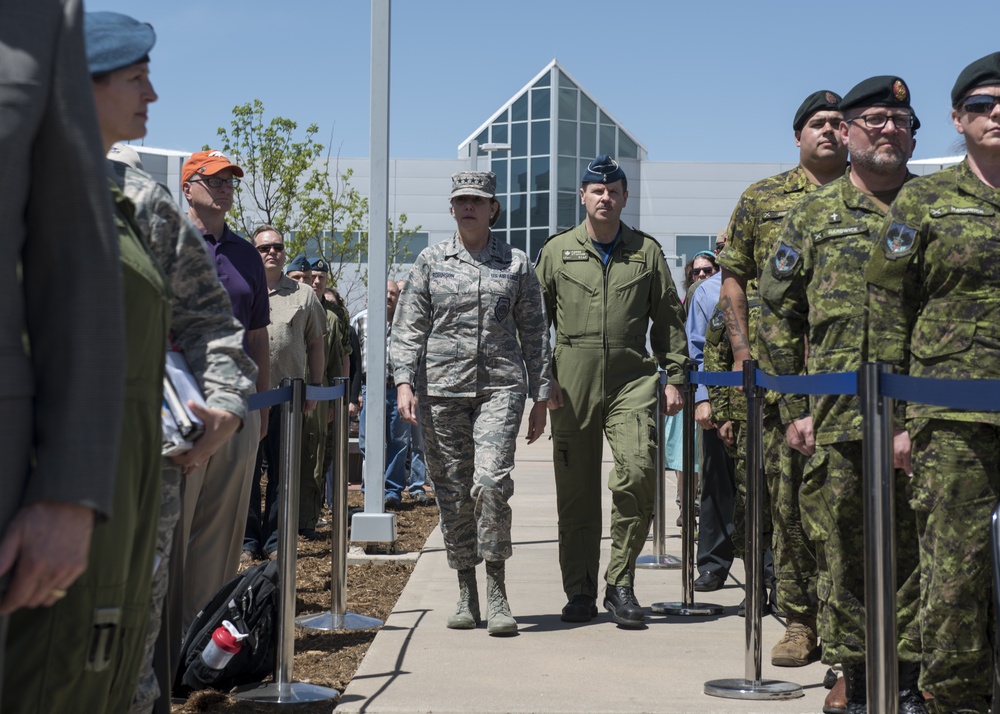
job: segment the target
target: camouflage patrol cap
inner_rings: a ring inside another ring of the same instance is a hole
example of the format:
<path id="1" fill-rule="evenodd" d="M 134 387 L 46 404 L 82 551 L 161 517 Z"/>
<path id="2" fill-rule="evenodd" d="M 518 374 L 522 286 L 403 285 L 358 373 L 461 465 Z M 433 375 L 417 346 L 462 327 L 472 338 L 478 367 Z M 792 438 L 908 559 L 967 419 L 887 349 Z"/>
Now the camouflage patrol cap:
<path id="1" fill-rule="evenodd" d="M 116 143 L 110 149 L 107 154 L 108 159 L 121 163 L 136 169 L 142 170 L 143 166 L 141 159 L 139 155 L 134 148 L 126 144 Z"/>
<path id="2" fill-rule="evenodd" d="M 484 172 L 465 171 L 452 174 L 452 184 L 451 197 L 466 195 L 483 197 L 493 199 L 496 192 L 496 175 L 492 172 Z"/>
<path id="3" fill-rule="evenodd" d="M 308 259 L 304 255 L 300 255 L 287 264 L 285 273 L 297 271 L 306 272 L 311 271 L 311 265 Z"/>
<path id="4" fill-rule="evenodd" d="M 959 75 L 951 92 L 952 107 L 957 107 L 968 91 L 977 87 L 995 85 L 1000 84 L 1000 52 L 996 52 L 979 59 L 967 66 Z"/>
<path id="5" fill-rule="evenodd" d="M 837 94 L 829 90 L 819 90 L 806 97 L 796 112 L 793 119 L 793 131 L 800 131 L 812 115 L 819 111 L 828 110 L 838 110 L 840 107 L 841 97 Z"/>
<path id="6" fill-rule="evenodd" d="M 581 179 L 581 184 L 594 183 L 601 183 L 603 184 L 612 183 L 626 178 L 625 173 L 618 163 L 608 154 L 603 154 L 596 157 L 588 166 Z"/>
<path id="7" fill-rule="evenodd" d="M 906 83 L 898 76 L 885 75 L 872 77 L 862 81 L 850 90 L 843 98 L 840 103 L 840 110 L 846 114 L 851 109 L 874 107 L 905 108 L 910 110 L 914 117 L 913 130 L 919 129 L 920 123 L 910 104 L 910 92 Z"/>
<path id="8" fill-rule="evenodd" d="M 310 269 L 315 272 L 329 273 L 330 267 L 328 263 L 324 259 L 320 257 L 313 260 L 310 264 Z"/>

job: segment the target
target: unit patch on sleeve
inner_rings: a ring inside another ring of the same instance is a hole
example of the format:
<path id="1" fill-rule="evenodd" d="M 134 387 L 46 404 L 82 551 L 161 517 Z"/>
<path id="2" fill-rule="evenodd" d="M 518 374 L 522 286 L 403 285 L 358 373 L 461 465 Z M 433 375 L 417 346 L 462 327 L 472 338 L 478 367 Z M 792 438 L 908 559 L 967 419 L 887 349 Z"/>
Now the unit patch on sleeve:
<path id="1" fill-rule="evenodd" d="M 495 308 L 495 315 L 498 322 L 502 322 L 506 318 L 510 311 L 511 305 L 510 298 L 503 296 L 498 298 Z"/>
<path id="2" fill-rule="evenodd" d="M 800 258 L 800 254 L 786 243 L 781 242 L 772 260 L 771 268 L 773 276 L 777 279 L 788 279 L 793 275 L 798 265 Z"/>
<path id="3" fill-rule="evenodd" d="M 724 325 L 724 315 L 722 310 L 716 305 L 712 314 L 709 325 L 711 330 L 721 330 Z"/>
<path id="4" fill-rule="evenodd" d="M 886 258 L 890 260 L 896 260 L 900 258 L 908 256 L 912 251 L 916 238 L 916 230 L 893 220 L 886 234 L 883 243 L 883 248 Z"/>

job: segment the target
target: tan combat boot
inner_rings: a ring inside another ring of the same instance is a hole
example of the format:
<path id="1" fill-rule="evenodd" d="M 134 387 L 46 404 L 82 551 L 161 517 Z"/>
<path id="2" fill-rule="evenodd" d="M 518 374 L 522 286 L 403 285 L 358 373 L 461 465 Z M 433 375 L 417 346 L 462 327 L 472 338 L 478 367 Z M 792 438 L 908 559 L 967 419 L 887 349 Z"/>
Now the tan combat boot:
<path id="1" fill-rule="evenodd" d="M 448 618 L 447 627 L 451 629 L 475 629 L 480 621 L 480 610 L 475 568 L 458 570 L 458 576 L 460 592 L 460 596 L 455 613 Z"/>
<path id="2" fill-rule="evenodd" d="M 806 666 L 814 660 L 817 653 L 817 638 L 815 621 L 807 622 L 789 618 L 784 635 L 772 649 L 771 656 L 771 662 L 773 666 L 794 667 Z"/>
<path id="3" fill-rule="evenodd" d="M 510 635 L 517 633 L 517 624 L 510 611 L 505 588 L 505 574 L 503 562 L 487 562 L 486 568 L 487 578 L 487 630 L 490 635 Z"/>

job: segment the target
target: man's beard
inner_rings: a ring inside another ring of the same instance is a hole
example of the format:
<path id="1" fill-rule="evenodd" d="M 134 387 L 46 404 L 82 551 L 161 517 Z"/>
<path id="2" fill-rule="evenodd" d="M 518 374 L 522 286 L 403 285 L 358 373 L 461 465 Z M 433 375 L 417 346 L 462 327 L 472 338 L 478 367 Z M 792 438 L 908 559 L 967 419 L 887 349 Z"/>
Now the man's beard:
<path id="1" fill-rule="evenodd" d="M 850 160 L 852 165 L 879 176 L 888 176 L 897 172 L 906 165 L 908 158 L 902 149 L 894 145 L 883 145 L 859 152 L 850 151 Z M 882 146 L 889 146 L 893 149 L 892 153 L 881 152 Z"/>

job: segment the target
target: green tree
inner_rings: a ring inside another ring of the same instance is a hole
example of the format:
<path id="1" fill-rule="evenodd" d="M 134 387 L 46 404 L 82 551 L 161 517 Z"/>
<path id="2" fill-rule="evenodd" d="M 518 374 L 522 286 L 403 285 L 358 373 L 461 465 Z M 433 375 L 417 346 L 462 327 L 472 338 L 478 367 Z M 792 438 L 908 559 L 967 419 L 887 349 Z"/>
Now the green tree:
<path id="1" fill-rule="evenodd" d="M 257 226 L 266 223 L 274 226 L 285 235 L 286 255 L 290 258 L 302 253 L 321 256 L 331 264 L 334 282 L 348 300 L 357 299 L 368 284 L 368 199 L 351 185 L 352 169 L 340 171 L 337 161 L 316 139 L 318 125 L 311 124 L 299 135 L 296 121 L 278 116 L 265 120 L 265 106 L 258 98 L 249 103 L 234 107 L 230 129 L 218 128 L 222 151 L 245 170 L 244 180 L 234 193 L 234 203 L 228 217 L 237 231 L 249 237 Z M 406 214 L 389 221 L 388 275 L 395 278 L 400 265 L 410 260 L 409 242 L 420 227 L 408 228 Z"/>

